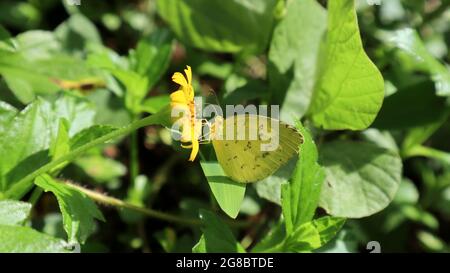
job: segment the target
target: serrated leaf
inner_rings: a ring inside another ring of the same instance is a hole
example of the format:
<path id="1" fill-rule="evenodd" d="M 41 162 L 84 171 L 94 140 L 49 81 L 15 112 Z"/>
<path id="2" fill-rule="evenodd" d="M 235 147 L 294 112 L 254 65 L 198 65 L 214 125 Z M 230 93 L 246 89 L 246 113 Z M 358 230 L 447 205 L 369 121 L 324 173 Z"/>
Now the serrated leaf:
<path id="1" fill-rule="evenodd" d="M 50 253 L 69 252 L 67 243 L 64 241 L 42 233 L 28 227 L 0 225 L 0 253 Z"/>
<path id="2" fill-rule="evenodd" d="M 381 106 L 384 96 L 384 82 L 381 73 L 368 57 L 363 48 L 358 26 L 356 13 L 353 0 L 328 1 L 328 27 L 325 47 L 321 58 L 319 76 L 308 112 L 315 125 L 327 129 L 337 130 L 342 129 L 361 130 L 367 128 L 374 120 Z"/>
<path id="3" fill-rule="evenodd" d="M 212 213 L 205 210 L 200 210 L 200 218 L 204 226 L 202 228 L 203 234 L 200 240 L 197 245 L 193 247 L 193 252 L 200 253 L 244 253 L 245 251 L 243 248 L 236 240 L 230 229 L 229 229 L 225 223 L 224 223 Z"/>
<path id="4" fill-rule="evenodd" d="M 309 132 L 298 122 L 297 127 L 303 136 L 304 142 L 299 148 L 300 150 L 297 164 L 289 183 L 284 184 L 281 189 L 283 214 L 285 218 L 287 233 L 293 232 L 295 228 L 313 219 L 318 203 L 323 182 L 325 177 L 325 173 L 322 167 L 317 163 L 318 159 L 318 153 L 314 142 Z"/>
<path id="5" fill-rule="evenodd" d="M 84 243 L 90 234 L 94 231 L 95 227 L 94 219 L 96 219 L 104 221 L 104 217 L 97 207 L 96 204 L 83 193 L 60 182 L 56 181 L 48 175 L 42 175 L 35 179 L 35 184 L 47 191 L 51 191 L 57 198 L 63 218 L 64 228 L 67 234 L 69 243 Z"/>
<path id="6" fill-rule="evenodd" d="M 57 37 L 61 42 L 63 47 L 69 51 L 76 51 L 85 49 L 86 45 L 89 43 L 96 43 L 101 44 L 101 37 L 97 29 L 93 23 L 86 17 L 82 13 L 77 13 L 71 15 L 68 19 L 57 27 L 54 32 Z"/>
<path id="7" fill-rule="evenodd" d="M 147 89 L 151 89 L 159 80 L 168 68 L 172 50 L 172 37 L 169 31 L 165 29 L 161 29 L 154 32 L 149 36 L 141 39 L 138 44 L 135 50 L 130 52 L 130 57 L 132 68 L 135 71 L 139 74 L 148 78 L 148 84 Z"/>
<path id="8" fill-rule="evenodd" d="M 235 182 L 227 177 L 219 163 L 215 162 L 201 162 L 201 166 L 206 177 L 212 192 L 218 203 L 220 207 L 226 214 L 232 218 L 236 218 L 239 212 L 243 199 L 245 195 L 246 185 L 242 183 Z"/>
<path id="9" fill-rule="evenodd" d="M 58 130 L 56 136 L 51 142 L 49 151 L 49 155 L 51 158 L 51 160 L 55 160 L 60 157 L 65 155 L 70 151 L 70 147 L 68 131 L 70 127 L 67 120 L 63 119 L 60 119 Z M 55 168 L 56 169 L 60 169 L 66 164 L 61 164 L 61 165 Z"/>
<path id="10" fill-rule="evenodd" d="M 49 162 L 48 151 L 51 140 L 56 138 L 60 119 L 64 117 L 70 124 L 70 128 L 67 135 L 72 136 L 79 131 L 91 125 L 95 114 L 92 106 L 84 100 L 76 97 L 68 96 L 63 96 L 52 101 L 47 101 L 42 99 L 38 99 L 12 118 L 8 118 L 8 122 L 0 124 L 0 132 L 4 132 L 0 137 L 0 141 L 2 144 L 0 148 L 0 189 L 5 190 L 29 173 Z M 26 193 L 21 190 L 14 198 L 19 198 Z"/>
<path id="11" fill-rule="evenodd" d="M 303 224 L 296 228 L 296 229 L 293 233 L 289 234 L 285 240 L 283 247 L 285 251 L 292 252 L 305 252 L 314 250 L 319 248 L 323 246 L 335 237 L 345 223 L 345 219 L 326 216 Z"/>
<path id="12" fill-rule="evenodd" d="M 0 225 L 21 225 L 25 220 L 28 216 L 32 207 L 30 203 L 20 202 L 22 201 L 8 200 L 2 200 L 0 203 Z"/>
<path id="13" fill-rule="evenodd" d="M 157 3 L 157 9 L 162 18 L 170 25 L 172 29 L 179 38 L 186 43 L 195 47 L 209 51 L 234 53 L 242 51 L 261 52 L 266 48 L 274 19 L 274 12 L 277 0 L 268 0 L 264 1 L 254 0 L 238 0 L 220 1 L 198 0 L 159 0 Z"/>
<path id="14" fill-rule="evenodd" d="M 399 156 L 396 152 L 381 148 L 371 143 L 352 141 L 333 141 L 325 144 L 320 147 L 320 164 L 325 168 L 326 174 L 326 179 L 323 185 L 319 204 L 323 208 L 330 214 L 338 217 L 359 218 L 371 215 L 378 212 L 386 207 L 393 199 L 398 189 L 401 180 L 402 170 L 402 162 Z"/>

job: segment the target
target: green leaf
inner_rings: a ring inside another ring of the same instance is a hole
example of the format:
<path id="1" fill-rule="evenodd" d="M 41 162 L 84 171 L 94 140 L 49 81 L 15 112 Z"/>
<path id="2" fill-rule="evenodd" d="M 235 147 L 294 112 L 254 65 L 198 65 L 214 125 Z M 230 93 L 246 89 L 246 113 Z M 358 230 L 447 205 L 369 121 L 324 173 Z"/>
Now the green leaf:
<path id="1" fill-rule="evenodd" d="M 19 53 L 13 53 L 6 51 L 0 49 L 0 74 L 4 79 L 7 85 L 18 99 L 23 103 L 26 104 L 30 103 L 35 97 L 35 93 L 42 94 L 48 94 L 56 92 L 59 88 L 56 84 L 52 82 L 47 74 L 37 71 L 32 63 Z"/>
<path id="2" fill-rule="evenodd" d="M 203 234 L 198 243 L 193 248 L 193 252 L 200 253 L 245 253 L 244 249 L 236 240 L 230 229 L 216 216 L 212 213 L 205 210 L 200 210 L 200 218 L 204 226 L 202 228 Z"/>
<path id="3" fill-rule="evenodd" d="M 178 37 L 187 44 L 202 49 L 209 51 L 234 53 L 242 51 L 255 52 L 261 52 L 266 48 L 271 32 L 274 19 L 274 11 L 278 0 L 268 0 L 264 1 L 254 0 L 238 0 L 220 1 L 198 0 L 158 0 L 157 5 L 158 11 L 162 18 L 167 22 Z"/>
<path id="4" fill-rule="evenodd" d="M 325 176 L 323 168 L 317 163 L 318 159 L 318 153 L 314 142 L 309 132 L 298 121 L 297 127 L 302 134 L 305 142 L 300 147 L 299 158 L 292 176 L 289 183 L 283 184 L 281 190 L 283 214 L 286 222 L 286 228 L 288 234 L 293 232 L 295 228 L 303 224 L 312 220 L 319 201 L 320 193 Z"/>
<path id="5" fill-rule="evenodd" d="M 316 0 L 303 0 L 301 1 L 289 1 L 286 8 L 287 12 L 285 16 L 279 24 L 275 28 L 271 42 L 269 56 L 269 77 L 270 87 L 275 101 L 282 106 L 280 115 L 282 120 L 289 122 L 292 120 L 292 115 L 299 117 L 303 116 L 306 112 L 310 102 L 316 78 L 317 67 L 320 45 L 326 29 L 326 11 Z"/>
<path id="6" fill-rule="evenodd" d="M 90 234 L 94 231 L 95 227 L 94 218 L 100 220 L 104 221 L 104 217 L 92 200 L 87 197 L 84 193 L 80 192 L 73 188 L 69 187 L 63 183 L 56 181 L 48 175 L 42 175 L 35 179 L 35 184 L 46 191 L 51 191 L 57 198 L 63 217 L 64 228 L 68 236 L 69 243 L 84 243 Z"/>
<path id="7" fill-rule="evenodd" d="M 0 203 L 0 225 L 12 225 L 10 226 L 20 225 L 26 220 L 30 212 L 31 208 L 31 204 L 19 201 L 11 200 L 2 200 Z"/>
<path id="8" fill-rule="evenodd" d="M 83 146 L 101 137 L 113 132 L 117 130 L 117 128 L 112 126 L 104 125 L 94 125 L 79 132 L 70 139 L 70 150 L 74 150 Z"/>
<path id="9" fill-rule="evenodd" d="M 147 77 L 142 76 L 136 72 L 123 69 L 116 68 L 110 70 L 113 75 L 124 85 L 126 90 L 125 97 L 125 103 L 127 108 L 136 112 L 140 111 L 140 106 L 141 102 L 147 94 L 148 90 L 149 83 Z"/>
<path id="10" fill-rule="evenodd" d="M 356 13 L 353 0 L 328 1 L 328 28 L 325 46 L 320 61 L 319 77 L 315 87 L 311 104 L 308 111 L 315 125 L 327 129 L 342 129 L 361 130 L 367 128 L 374 120 L 381 106 L 384 96 L 384 84 L 382 75 L 365 53 L 360 36 Z"/>
<path id="11" fill-rule="evenodd" d="M 51 161 L 46 150 L 50 148 L 50 142 L 55 139 L 58 133 L 59 122 L 62 118 L 68 121 L 70 128 L 67 135 L 71 136 L 89 126 L 93 124 L 94 112 L 92 106 L 83 99 L 71 96 L 63 96 L 52 101 L 47 101 L 39 98 L 15 116 L 13 119 L 9 118 L 8 122 L 0 124 L 0 132 L 4 132 L 0 137 L 0 143 L 2 143 L 0 150 L 0 190 L 4 191 L 31 172 Z M 17 192 L 17 199 L 26 192 Z"/>
<path id="12" fill-rule="evenodd" d="M 169 64 L 172 50 L 172 37 L 169 31 L 162 29 L 154 32 L 151 35 L 140 40 L 135 51 L 130 51 L 130 57 L 132 68 L 133 70 L 142 76 L 147 77 L 148 81 L 147 89 L 151 89 L 156 84 L 167 69 Z"/>
<path id="13" fill-rule="evenodd" d="M 253 183 L 259 196 L 281 206 L 282 201 L 281 191 L 282 185 L 288 182 L 292 175 L 296 166 L 298 158 L 294 157 L 288 161 L 285 165 L 281 167 L 272 175 L 261 181 L 258 181 L 258 183 Z"/>
<path id="14" fill-rule="evenodd" d="M 450 96 L 450 71 L 449 67 L 441 63 L 427 50 L 416 30 L 408 28 L 403 29 L 392 32 L 386 32 L 381 35 L 382 39 L 388 43 L 389 43 L 408 55 L 410 59 L 410 61 L 414 63 L 416 70 L 427 73 L 430 75 L 435 84 L 436 94 L 440 96 Z"/>
<path id="15" fill-rule="evenodd" d="M 5 29 L 1 24 L 0 26 L 0 50 L 14 51 L 15 49 L 15 44 L 11 37 L 11 36 L 7 29 Z"/>
<path id="16" fill-rule="evenodd" d="M 42 233 L 28 227 L 0 225 L 0 246 L 0 253 L 46 253 L 50 252 L 54 253 L 63 252 L 69 252 L 67 243 L 64 241 Z"/>
<path id="17" fill-rule="evenodd" d="M 220 207 L 226 214 L 232 218 L 236 218 L 238 214 L 243 200 L 245 195 L 246 185 L 242 183 L 235 182 L 227 177 L 219 163 L 215 162 L 201 162 L 201 166 L 206 177 L 212 192 L 218 203 Z"/>
<path id="18" fill-rule="evenodd" d="M 23 57 L 28 60 L 48 59 L 49 58 L 58 51 L 61 50 L 61 46 L 59 42 L 56 38 L 53 32 L 40 30 L 30 30 L 22 33 L 16 36 L 15 41 L 17 45 L 17 51 L 20 52 Z"/>
<path id="19" fill-rule="evenodd" d="M 345 219 L 326 216 L 303 224 L 298 227 L 293 233 L 289 234 L 285 240 L 283 247 L 285 251 L 292 252 L 302 252 L 311 251 L 319 248 L 323 246 L 335 237 L 345 223 Z"/>
<path id="20" fill-rule="evenodd" d="M 50 171 L 55 167 L 64 162 L 71 162 L 92 148 L 103 144 L 108 141 L 115 139 L 128 134 L 133 131 L 144 126 L 153 125 L 157 125 L 170 126 L 170 108 L 168 107 L 155 114 L 132 123 L 128 125 L 96 138 L 72 150 L 67 154 L 55 160 L 39 166 L 41 167 L 35 167 L 30 171 L 25 172 L 21 171 L 21 179 L 15 183 L 2 195 L 0 195 L 0 199 L 10 198 L 13 199 L 20 199 L 32 186 L 34 179 Z"/>
<path id="21" fill-rule="evenodd" d="M 370 143 L 351 141 L 335 141 L 327 143 L 320 147 L 320 164 L 326 169 L 326 179 L 323 185 L 319 204 L 323 208 L 330 214 L 338 217 L 359 218 L 371 215 L 385 208 L 393 199 L 401 182 L 402 168 L 402 162 L 399 156 L 396 152 L 384 149 Z"/>

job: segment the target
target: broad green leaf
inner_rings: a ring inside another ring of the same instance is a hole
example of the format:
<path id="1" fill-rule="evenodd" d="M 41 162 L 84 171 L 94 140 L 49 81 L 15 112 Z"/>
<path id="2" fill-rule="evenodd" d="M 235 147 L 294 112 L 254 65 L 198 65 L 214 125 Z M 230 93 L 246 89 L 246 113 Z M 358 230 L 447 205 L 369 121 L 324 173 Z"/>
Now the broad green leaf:
<path id="1" fill-rule="evenodd" d="M 94 113 L 92 105 L 85 101 L 87 100 L 67 95 L 51 101 L 47 101 L 39 98 L 7 122 L 0 124 L 0 132 L 4 132 L 0 137 L 0 143 L 2 143 L 0 150 L 0 189 L 5 190 L 31 172 L 51 161 L 46 150 L 50 148 L 50 142 L 55 139 L 58 133 L 59 122 L 61 118 L 66 119 L 70 125 L 68 132 L 69 137 L 89 126 L 93 123 Z M 18 197 L 26 192 L 18 193 Z"/>
<path id="2" fill-rule="evenodd" d="M 0 50 L 13 51 L 15 50 L 15 43 L 12 39 L 10 34 L 7 29 L 5 29 L 1 24 L 0 26 Z"/>
<path id="3" fill-rule="evenodd" d="M 31 209 L 31 204 L 19 201 L 11 200 L 2 200 L 0 203 L 0 225 L 21 225 L 25 221 L 29 214 Z"/>
<path id="4" fill-rule="evenodd" d="M 416 70 L 427 73 L 430 75 L 435 84 L 436 94 L 440 96 L 450 96 L 450 68 L 437 60 L 426 48 L 416 30 L 408 28 L 403 29 L 392 32 L 384 32 L 381 36 L 384 41 L 391 44 L 409 56 L 411 60 L 416 66 Z"/>
<path id="5" fill-rule="evenodd" d="M 320 61 L 319 76 L 308 112 L 315 125 L 327 129 L 342 129 L 361 130 L 367 128 L 374 120 L 381 106 L 384 96 L 384 82 L 381 73 L 368 57 L 364 51 L 357 22 L 357 18 L 353 0 L 328 1 L 328 27 L 326 41 Z"/>
<path id="6" fill-rule="evenodd" d="M 395 129 L 409 129 L 427 126 L 436 123 L 436 121 L 444 119 L 448 114 L 449 108 L 446 104 L 445 98 L 439 97 L 436 96 L 433 91 L 433 82 L 425 81 L 401 89 L 394 94 L 386 98 L 379 114 L 374 122 L 373 127 L 380 129 L 390 130 Z M 433 108 L 433 112 L 429 110 Z"/>
<path id="7" fill-rule="evenodd" d="M 170 103 L 170 99 L 169 95 L 159 95 L 157 96 L 149 97 L 143 101 L 141 106 L 141 110 L 152 114 L 157 112 L 166 106 Z"/>
<path id="8" fill-rule="evenodd" d="M 369 128 L 361 133 L 363 139 L 373 143 L 380 147 L 397 152 L 399 152 L 399 148 L 392 134 L 388 131 L 381 131 L 377 129 L 373 128 Z"/>
<path id="9" fill-rule="evenodd" d="M 326 11 L 316 0 L 303 0 L 301 1 L 288 1 L 286 9 L 287 11 L 285 16 L 279 24 L 275 28 L 271 42 L 269 56 L 269 76 L 270 88 L 274 97 L 273 100 L 281 105 L 281 119 L 288 122 L 292 121 L 292 115 L 299 117 L 303 116 L 306 112 L 310 102 L 316 78 L 317 67 L 320 45 L 326 29 Z"/>
<path id="10" fill-rule="evenodd" d="M 200 219 L 202 220 L 203 226 L 202 228 L 203 234 L 196 246 L 193 247 L 193 252 L 200 253 L 244 253 L 245 251 L 241 245 L 237 242 L 233 234 L 226 224 L 220 220 L 217 216 L 210 212 L 205 210 L 200 210 Z"/>
<path id="11" fill-rule="evenodd" d="M 351 229 L 343 227 L 341 231 L 336 235 L 334 239 L 322 247 L 314 251 L 314 253 L 358 253 L 359 242 L 357 237 Z"/>
<path id="12" fill-rule="evenodd" d="M 405 136 L 403 140 L 402 147 L 402 155 L 407 157 L 410 152 L 410 150 L 417 146 L 422 144 L 429 138 L 448 120 L 450 113 L 450 108 L 445 108 L 446 112 L 442 114 L 442 116 L 438 119 L 431 123 L 425 126 L 421 126 L 410 129 Z"/>
<path id="13" fill-rule="evenodd" d="M 400 157 L 396 152 L 384 149 L 370 143 L 353 141 L 334 141 L 327 143 L 320 147 L 320 164 L 325 168 L 326 174 L 326 179 L 323 185 L 319 204 L 323 208 L 330 214 L 338 217 L 359 218 L 371 215 L 385 208 L 393 199 L 400 184 L 402 172 L 402 163 Z"/>
<path id="14" fill-rule="evenodd" d="M 303 224 L 312 220 L 319 201 L 320 193 L 325 176 L 323 168 L 317 163 L 318 159 L 318 153 L 314 142 L 309 132 L 298 122 L 297 127 L 302 134 L 305 142 L 300 147 L 299 158 L 292 176 L 289 183 L 282 185 L 281 191 L 282 201 L 282 209 L 286 224 L 287 234 L 292 233 L 296 228 Z"/>
<path id="15" fill-rule="evenodd" d="M 219 163 L 215 162 L 201 162 L 201 166 L 206 177 L 212 192 L 221 209 L 229 216 L 232 218 L 236 218 L 238 214 L 245 194 L 246 186 L 245 184 L 233 181 L 226 176 L 222 168 Z"/>
<path id="16" fill-rule="evenodd" d="M 169 31 L 162 29 L 153 33 L 148 37 L 142 38 L 139 42 L 135 50 L 130 52 L 130 58 L 132 69 L 140 75 L 148 78 L 148 84 L 147 89 L 151 89 L 159 80 L 168 68 L 172 50 L 172 37 Z"/>
<path id="17" fill-rule="evenodd" d="M 297 227 L 295 231 L 287 236 L 284 243 L 284 251 L 293 252 L 305 252 L 314 250 L 319 248 L 323 246 L 335 237 L 345 223 L 345 219 L 326 216 L 303 224 Z"/>
<path id="18" fill-rule="evenodd" d="M 70 252 L 68 249 L 68 244 L 64 241 L 42 233 L 28 227 L 0 225 L 0 253 L 49 253 Z"/>
<path id="19" fill-rule="evenodd" d="M 90 234 L 94 231 L 95 227 L 94 218 L 100 220 L 104 221 L 104 217 L 92 200 L 87 197 L 84 193 L 80 192 L 73 188 L 69 187 L 63 183 L 55 180 L 47 175 L 42 175 L 35 179 L 35 184 L 47 191 L 51 191 L 57 198 L 63 218 L 64 228 L 68 236 L 69 243 L 84 243 Z"/>
<path id="20" fill-rule="evenodd" d="M 271 32 L 274 19 L 274 11 L 278 0 L 268 0 L 264 1 L 254 0 L 238 0 L 220 1 L 198 0 L 157 0 L 157 9 L 162 18 L 167 22 L 178 37 L 184 42 L 195 47 L 209 51 L 237 53 L 241 51 L 254 52 L 261 52 L 266 48 Z"/>

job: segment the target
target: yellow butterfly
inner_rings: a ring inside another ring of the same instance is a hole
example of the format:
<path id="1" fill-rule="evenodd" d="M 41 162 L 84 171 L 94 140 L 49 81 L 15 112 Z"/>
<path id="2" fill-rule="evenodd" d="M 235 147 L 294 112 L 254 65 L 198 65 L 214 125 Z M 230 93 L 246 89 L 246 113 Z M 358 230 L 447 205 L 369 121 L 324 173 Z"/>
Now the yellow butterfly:
<path id="1" fill-rule="evenodd" d="M 246 183 L 258 181 L 271 175 L 299 151 L 299 147 L 303 142 L 303 137 L 297 129 L 280 121 L 264 116 L 247 114 L 228 117 L 224 119 L 216 116 L 214 123 L 210 127 L 210 137 L 219 162 L 226 174 L 237 182 Z M 181 137 L 182 147 L 192 149 L 190 154 L 189 161 L 194 161 L 198 153 L 202 126 L 202 120 L 197 118 L 195 113 L 194 92 L 192 85 L 192 69 L 188 66 L 184 71 L 186 75 L 177 72 L 172 76 L 172 80 L 180 85 L 180 89 L 170 94 L 172 111 L 183 112 L 183 116 L 176 119 L 181 125 Z M 262 132 L 275 131 L 278 142 L 274 149 L 265 150 L 260 147 L 267 144 L 267 137 Z M 251 127 L 258 125 L 257 137 L 251 139 L 250 135 Z M 231 138 L 224 137 L 227 132 L 225 128 L 233 127 Z M 236 136 L 244 131 L 244 138 Z M 247 136 L 245 132 L 250 132 Z"/>

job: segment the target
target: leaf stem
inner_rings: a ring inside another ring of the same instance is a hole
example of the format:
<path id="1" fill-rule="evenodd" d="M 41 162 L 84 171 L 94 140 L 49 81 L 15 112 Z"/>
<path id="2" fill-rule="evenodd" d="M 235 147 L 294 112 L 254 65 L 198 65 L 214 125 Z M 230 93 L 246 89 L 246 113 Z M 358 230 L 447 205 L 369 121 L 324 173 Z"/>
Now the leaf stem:
<path id="1" fill-rule="evenodd" d="M 65 162 L 69 162 L 73 160 L 78 156 L 84 153 L 90 149 L 98 145 L 103 144 L 111 140 L 130 133 L 144 126 L 161 123 L 161 119 L 165 118 L 164 115 L 167 115 L 166 109 L 163 110 L 153 115 L 146 117 L 98 138 L 82 146 L 75 149 L 69 153 L 39 168 L 26 176 L 17 182 L 8 190 L 6 192 L 3 198 L 20 199 L 29 191 L 33 184 L 34 179 L 38 176 L 48 172 L 60 164 Z"/>
<path id="2" fill-rule="evenodd" d="M 189 218 L 184 218 L 166 213 L 154 210 L 133 205 L 129 203 L 113 197 L 107 196 L 101 193 L 91 190 L 85 188 L 68 182 L 63 182 L 68 186 L 81 192 L 85 194 L 92 199 L 100 203 L 113 206 L 120 208 L 128 209 L 139 212 L 145 215 L 150 217 L 159 219 L 170 222 L 187 225 L 196 226 L 201 224 L 201 220 Z"/>
<path id="3" fill-rule="evenodd" d="M 149 217 L 158 219 L 174 223 L 191 226 L 198 226 L 203 223 L 198 219 L 191 218 L 187 218 L 162 212 L 147 208 L 137 206 L 119 199 L 113 197 L 107 196 L 101 193 L 91 190 L 85 188 L 81 186 L 76 185 L 72 183 L 61 181 L 61 183 L 65 183 L 66 185 L 83 193 L 87 196 L 96 201 L 103 204 L 109 205 L 120 208 L 132 210 L 143 214 Z M 240 221 L 232 220 L 228 219 L 223 219 L 230 225 L 236 227 L 242 227 L 242 228 L 250 226 L 253 223 L 250 221 Z"/>
<path id="4" fill-rule="evenodd" d="M 139 174 L 138 150 L 138 144 L 137 131 L 132 131 L 130 135 L 130 182 L 132 186 L 133 187 L 134 187 L 136 178 Z"/>
<path id="5" fill-rule="evenodd" d="M 422 156 L 435 159 L 445 163 L 450 164 L 450 153 L 449 153 L 421 145 L 417 145 L 419 146 L 415 146 L 407 151 L 404 155 L 405 158 L 420 156 Z"/>

